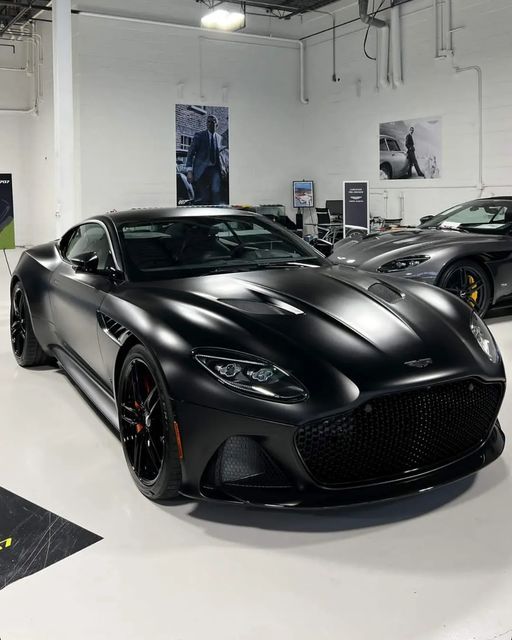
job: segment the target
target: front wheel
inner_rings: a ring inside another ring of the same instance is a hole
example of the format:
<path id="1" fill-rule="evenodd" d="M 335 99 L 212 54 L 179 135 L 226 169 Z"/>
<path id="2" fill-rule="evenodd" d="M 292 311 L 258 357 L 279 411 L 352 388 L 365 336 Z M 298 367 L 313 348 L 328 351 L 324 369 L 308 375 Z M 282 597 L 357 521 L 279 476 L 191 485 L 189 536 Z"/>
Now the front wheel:
<path id="1" fill-rule="evenodd" d="M 380 179 L 383 180 L 388 180 L 392 179 L 392 171 L 391 166 L 386 163 L 383 163 L 380 167 Z"/>
<path id="2" fill-rule="evenodd" d="M 440 287 L 454 294 L 465 302 L 482 317 L 486 314 L 490 306 L 492 297 L 492 287 L 490 279 L 485 270 L 479 263 L 471 260 L 464 260 L 452 264 L 443 271 L 439 279 L 438 284 Z"/>
<path id="3" fill-rule="evenodd" d="M 178 496 L 181 484 L 181 468 L 180 459 L 182 455 L 178 428 L 172 406 L 159 365 L 147 349 L 140 345 L 135 345 L 128 353 L 123 363 L 120 374 L 117 397 L 119 422 L 122 445 L 126 461 L 133 479 L 141 493 L 153 500 L 174 498 Z"/>

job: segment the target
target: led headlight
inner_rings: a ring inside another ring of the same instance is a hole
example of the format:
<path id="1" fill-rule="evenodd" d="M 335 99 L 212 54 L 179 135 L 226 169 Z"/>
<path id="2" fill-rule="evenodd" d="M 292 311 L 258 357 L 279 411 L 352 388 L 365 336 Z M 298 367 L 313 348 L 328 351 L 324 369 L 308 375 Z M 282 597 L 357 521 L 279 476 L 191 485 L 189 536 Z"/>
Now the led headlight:
<path id="1" fill-rule="evenodd" d="M 266 360 L 234 352 L 224 351 L 204 351 L 194 353 L 194 357 L 207 371 L 224 384 L 240 392 L 271 400 L 290 402 L 297 402 L 307 398 L 307 392 L 304 387 L 295 377 Z"/>
<path id="2" fill-rule="evenodd" d="M 416 256 L 410 256 L 402 258 L 397 259 L 389 262 L 381 266 L 378 271 L 385 273 L 395 272 L 415 267 L 429 260 L 431 256 L 425 255 L 418 255 Z"/>
<path id="3" fill-rule="evenodd" d="M 499 352 L 493 337 L 483 320 L 475 313 L 473 313 L 471 319 L 471 330 L 479 345 L 492 363 L 497 363 L 499 359 Z"/>

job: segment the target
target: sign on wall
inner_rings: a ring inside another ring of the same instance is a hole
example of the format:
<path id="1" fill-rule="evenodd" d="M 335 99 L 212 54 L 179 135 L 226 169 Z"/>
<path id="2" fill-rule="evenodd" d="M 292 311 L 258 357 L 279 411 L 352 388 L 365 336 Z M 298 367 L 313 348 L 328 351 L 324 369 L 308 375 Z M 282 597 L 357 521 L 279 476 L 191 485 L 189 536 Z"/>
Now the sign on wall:
<path id="1" fill-rule="evenodd" d="M 427 118 L 384 123 L 380 125 L 379 147 L 380 159 L 380 179 L 436 179 L 441 177 L 442 122 L 440 117 Z"/>
<path id="2" fill-rule="evenodd" d="M 176 179 L 177 205 L 214 205 L 229 204 L 229 107 L 176 104 Z"/>
<path id="3" fill-rule="evenodd" d="M 10 249 L 15 247 L 14 226 L 14 211 L 13 202 L 12 179 L 12 174 L 0 174 L 0 249 Z"/>
<path id="4" fill-rule="evenodd" d="M 370 224 L 369 215 L 369 190 L 367 181 L 343 181 L 343 234 L 345 238 L 355 234 L 360 235 L 366 235 L 369 231 Z"/>

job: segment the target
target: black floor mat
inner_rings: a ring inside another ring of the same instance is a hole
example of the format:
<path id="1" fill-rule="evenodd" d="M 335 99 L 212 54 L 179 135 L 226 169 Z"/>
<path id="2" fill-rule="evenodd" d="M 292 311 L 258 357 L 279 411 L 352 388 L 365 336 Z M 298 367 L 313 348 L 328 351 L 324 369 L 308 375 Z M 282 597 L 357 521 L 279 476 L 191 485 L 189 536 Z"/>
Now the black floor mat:
<path id="1" fill-rule="evenodd" d="M 99 541 L 101 537 L 0 487 L 0 590 L 9 584 L 39 571 Z"/>

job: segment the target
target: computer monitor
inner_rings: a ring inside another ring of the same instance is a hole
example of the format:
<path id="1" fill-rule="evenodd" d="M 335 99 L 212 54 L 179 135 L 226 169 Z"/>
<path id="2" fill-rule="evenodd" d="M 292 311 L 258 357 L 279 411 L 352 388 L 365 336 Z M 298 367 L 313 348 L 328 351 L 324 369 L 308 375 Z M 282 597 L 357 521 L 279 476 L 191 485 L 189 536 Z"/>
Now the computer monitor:
<path id="1" fill-rule="evenodd" d="M 326 200 L 326 207 L 331 215 L 336 216 L 343 216 L 343 200 Z"/>

